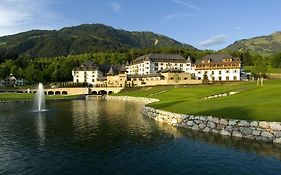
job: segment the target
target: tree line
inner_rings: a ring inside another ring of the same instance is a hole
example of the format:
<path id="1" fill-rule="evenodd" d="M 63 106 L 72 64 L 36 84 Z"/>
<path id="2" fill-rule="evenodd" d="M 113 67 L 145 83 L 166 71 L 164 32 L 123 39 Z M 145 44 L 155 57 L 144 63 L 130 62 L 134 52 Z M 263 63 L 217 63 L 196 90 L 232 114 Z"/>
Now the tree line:
<path id="1" fill-rule="evenodd" d="M 6 60 L 0 64 L 0 79 L 3 79 L 11 73 L 17 77 L 22 77 L 26 79 L 30 85 L 39 82 L 47 83 L 48 82 L 59 82 L 72 81 L 72 70 L 88 60 L 91 60 L 98 64 L 110 64 L 119 65 L 124 64 L 128 61 L 130 62 L 139 56 L 150 53 L 174 53 L 182 55 L 185 58 L 190 57 L 194 63 L 197 59 L 201 59 L 205 55 L 215 52 L 210 50 L 200 51 L 192 50 L 181 48 L 149 48 L 145 49 L 130 49 L 126 51 L 122 52 L 108 52 L 88 53 L 76 55 L 61 56 L 57 57 L 49 58 L 30 58 L 27 56 L 23 56 L 16 59 L 12 59 Z M 264 56 L 255 54 L 248 52 L 237 52 L 223 51 L 224 53 L 228 53 L 235 57 L 239 57 L 243 63 L 244 66 L 254 66 L 253 72 L 254 70 L 258 74 L 263 73 L 267 70 L 262 69 L 268 65 L 275 68 L 281 68 L 281 53 L 276 54 L 268 56 Z"/>

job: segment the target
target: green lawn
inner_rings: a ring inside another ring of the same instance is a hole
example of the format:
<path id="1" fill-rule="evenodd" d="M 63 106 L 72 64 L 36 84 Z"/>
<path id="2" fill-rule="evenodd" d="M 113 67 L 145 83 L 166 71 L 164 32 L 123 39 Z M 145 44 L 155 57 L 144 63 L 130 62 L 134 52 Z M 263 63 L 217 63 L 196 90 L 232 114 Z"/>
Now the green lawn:
<path id="1" fill-rule="evenodd" d="M 272 68 L 271 66 L 267 66 L 267 73 L 277 73 L 281 74 L 281 68 Z M 252 72 L 253 66 L 245 66 L 243 67 L 246 72 Z"/>
<path id="2" fill-rule="evenodd" d="M 210 115 L 218 117 L 254 120 L 281 121 L 281 80 L 268 80 L 263 87 L 256 87 L 256 83 L 252 82 L 244 82 L 224 84 L 193 86 L 181 87 L 165 86 L 155 87 L 135 88 L 122 91 L 118 95 L 138 96 L 155 98 L 160 99 L 160 102 L 150 104 L 149 106 L 173 112 L 186 114 L 203 115 Z M 230 91 L 239 91 L 240 93 L 235 95 L 213 99 L 201 100 L 204 97 Z"/>
<path id="3" fill-rule="evenodd" d="M 27 93 L 0 93 L 0 101 L 13 100 L 29 100 L 34 98 L 35 94 Z M 46 96 L 46 99 L 70 99 L 79 97 L 79 95 L 70 95 L 66 96 Z"/>

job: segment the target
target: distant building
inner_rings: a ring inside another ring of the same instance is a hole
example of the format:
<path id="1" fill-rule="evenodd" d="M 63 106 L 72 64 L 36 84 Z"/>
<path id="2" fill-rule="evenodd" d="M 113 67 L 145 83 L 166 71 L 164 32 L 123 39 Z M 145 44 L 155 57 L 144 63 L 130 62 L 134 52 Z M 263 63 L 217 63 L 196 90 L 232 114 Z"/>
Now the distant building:
<path id="1" fill-rule="evenodd" d="M 107 75 L 106 74 L 110 69 L 112 66 L 115 70 L 116 68 L 117 67 L 113 65 L 109 65 L 103 64 L 105 65 L 99 65 L 95 63 L 92 61 L 88 61 L 86 62 L 77 68 L 76 68 L 72 70 L 73 82 L 76 83 L 85 83 L 89 85 L 95 86 L 99 86 L 103 85 L 105 86 L 104 81 L 105 83 L 107 79 Z"/>
<path id="2" fill-rule="evenodd" d="M 170 69 L 175 69 L 180 70 L 184 72 L 191 73 L 192 71 L 192 66 L 190 58 L 186 59 L 181 56 L 177 54 L 169 54 L 153 53 L 149 53 L 151 54 L 144 55 L 137 58 L 129 65 L 127 63 L 126 68 L 128 75 L 143 75 L 154 74 L 161 70 Z"/>
<path id="3" fill-rule="evenodd" d="M 1 83 L 3 85 L 9 87 L 23 86 L 26 85 L 26 81 L 25 79 L 20 77 L 16 78 L 13 74 L 11 74 L 4 79 L 6 80 L 2 80 Z"/>
<path id="4" fill-rule="evenodd" d="M 239 58 L 235 58 L 228 54 L 210 54 L 205 56 L 202 60 L 197 60 L 194 65 L 195 75 L 198 79 L 203 79 L 204 74 L 206 74 L 209 80 L 212 81 L 237 81 L 241 80 L 240 74 L 241 72 L 241 62 Z"/>

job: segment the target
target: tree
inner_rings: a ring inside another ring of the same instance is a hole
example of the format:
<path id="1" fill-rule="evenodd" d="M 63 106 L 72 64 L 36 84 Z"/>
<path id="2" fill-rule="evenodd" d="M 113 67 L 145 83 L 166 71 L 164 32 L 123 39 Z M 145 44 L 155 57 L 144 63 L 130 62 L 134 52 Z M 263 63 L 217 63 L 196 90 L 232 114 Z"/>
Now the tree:
<path id="1" fill-rule="evenodd" d="M 271 66 L 275 68 L 280 68 L 281 66 L 281 53 L 277 53 L 279 54 L 274 54 L 271 59 Z"/>
<path id="2" fill-rule="evenodd" d="M 266 60 L 262 57 L 260 55 L 256 55 L 254 58 L 254 66 L 252 70 L 253 75 L 258 78 L 263 77 L 265 77 L 266 76 L 267 68 Z"/>
<path id="3" fill-rule="evenodd" d="M 209 81 L 206 71 L 203 76 L 202 84 L 203 83 L 204 84 L 208 84 L 209 82 Z"/>

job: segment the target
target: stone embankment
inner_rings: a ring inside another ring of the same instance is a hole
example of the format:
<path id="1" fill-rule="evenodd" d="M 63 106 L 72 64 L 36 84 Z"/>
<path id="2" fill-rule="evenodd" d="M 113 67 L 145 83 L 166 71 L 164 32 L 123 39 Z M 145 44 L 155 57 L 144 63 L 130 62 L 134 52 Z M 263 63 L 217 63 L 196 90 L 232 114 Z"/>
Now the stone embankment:
<path id="1" fill-rule="evenodd" d="M 169 124 L 173 126 L 179 127 L 190 128 L 188 129 L 198 130 L 209 133 L 215 133 L 224 135 L 229 136 L 245 138 L 264 141 L 268 142 L 281 143 L 281 122 L 252 121 L 240 120 L 230 119 L 218 118 L 210 116 L 196 116 L 192 115 L 178 114 L 157 109 L 150 107 L 145 106 L 142 110 L 142 114 L 155 120 Z"/>
<path id="2" fill-rule="evenodd" d="M 144 106 L 141 112 L 144 116 L 149 117 L 157 121 L 169 124 L 176 127 L 181 127 L 204 132 L 209 133 L 221 134 L 221 135 L 258 140 L 277 143 L 281 144 L 281 122 L 252 121 L 234 119 L 230 119 L 220 118 L 209 116 L 198 116 L 182 114 L 178 114 L 161 110 L 146 106 Z M 105 96 L 104 99 L 109 100 L 135 101 L 141 101 L 147 104 L 160 101 L 158 99 L 137 97 L 119 96 Z"/>

